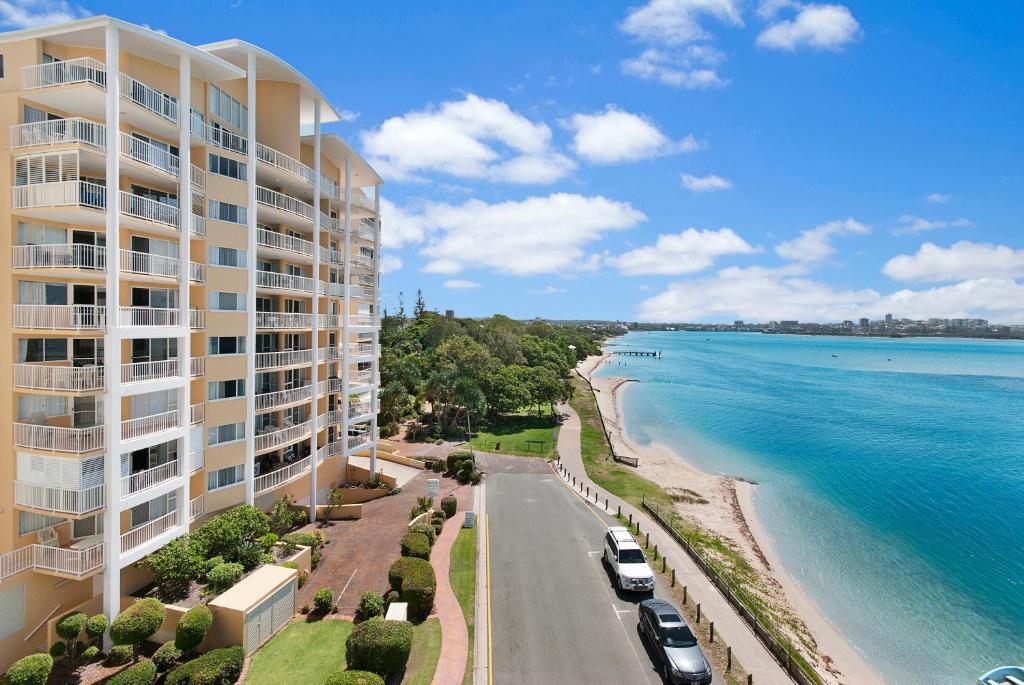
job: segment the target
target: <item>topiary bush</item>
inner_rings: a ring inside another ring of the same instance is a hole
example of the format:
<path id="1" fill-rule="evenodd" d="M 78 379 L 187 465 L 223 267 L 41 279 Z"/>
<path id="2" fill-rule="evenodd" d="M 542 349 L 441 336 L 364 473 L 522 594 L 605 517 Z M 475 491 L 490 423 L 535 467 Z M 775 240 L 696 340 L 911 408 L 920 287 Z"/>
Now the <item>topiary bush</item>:
<path id="1" fill-rule="evenodd" d="M 108 681 L 108 685 L 151 685 L 155 682 L 157 674 L 157 668 L 153 661 L 147 660 L 142 660 L 137 663 L 117 673 L 113 678 Z"/>
<path id="2" fill-rule="evenodd" d="M 244 660 L 244 653 L 241 647 L 235 646 L 212 650 L 170 671 L 165 680 L 163 685 L 231 685 L 237 681 L 240 676 Z"/>
<path id="3" fill-rule="evenodd" d="M 67 650 L 66 642 L 54 642 L 49 649 L 48 652 L 55 660 L 63 656 Z"/>
<path id="4" fill-rule="evenodd" d="M 436 578 L 433 568 L 428 562 L 410 567 L 404 573 L 401 590 L 401 597 L 408 605 L 410 616 L 421 618 L 428 616 L 433 605 L 436 591 Z"/>
<path id="5" fill-rule="evenodd" d="M 355 671 L 351 670 L 338 672 L 330 675 L 325 682 L 325 685 L 385 685 L 384 679 L 374 673 L 366 671 Z"/>
<path id="6" fill-rule="evenodd" d="M 91 645 L 84 650 L 81 656 L 86 662 L 91 662 L 96 660 L 102 656 L 102 653 L 99 647 L 95 645 Z"/>
<path id="7" fill-rule="evenodd" d="M 214 620 L 213 612 L 205 605 L 197 605 L 186 611 L 177 624 L 174 643 L 178 649 L 185 653 L 192 653 L 203 641 Z"/>
<path id="8" fill-rule="evenodd" d="M 115 645 L 123 645 L 138 646 L 157 631 L 166 617 L 166 610 L 163 604 L 155 598 L 146 598 L 129 607 L 120 613 L 110 626 L 110 637 Z"/>
<path id="9" fill-rule="evenodd" d="M 207 579 L 209 584 L 215 592 L 223 592 L 238 582 L 245 570 L 242 564 L 238 563 L 223 563 L 216 566 L 209 571 L 207 575 Z"/>
<path id="10" fill-rule="evenodd" d="M 358 624 L 346 640 L 346 660 L 349 667 L 356 670 L 368 670 L 385 678 L 404 669 L 411 651 L 413 631 L 412 624 L 406 621 L 386 621 L 380 616 Z"/>
<path id="11" fill-rule="evenodd" d="M 457 508 L 457 498 L 449 495 L 442 498 L 440 505 L 442 511 L 447 518 L 451 518 L 455 515 Z"/>
<path id="12" fill-rule="evenodd" d="M 53 658 L 48 654 L 39 653 L 27 656 L 13 663 L 4 675 L 3 685 L 45 685 L 48 679 L 53 666 Z"/>
<path id="13" fill-rule="evenodd" d="M 322 587 L 314 593 L 313 598 L 314 609 L 315 613 L 323 615 L 329 613 L 333 605 L 333 594 L 330 588 L 326 587 Z"/>
<path id="14" fill-rule="evenodd" d="M 418 532 L 414 533 L 410 532 L 403 536 L 400 543 L 402 556 L 406 556 L 424 559 L 430 559 L 430 543 L 426 535 Z"/>
<path id="15" fill-rule="evenodd" d="M 159 672 L 166 672 L 173 668 L 181 662 L 183 657 L 183 653 L 174 640 L 166 642 L 157 649 L 152 656 L 152 660 Z"/>
<path id="16" fill-rule="evenodd" d="M 106 664 L 112 666 L 116 666 L 125 664 L 132 660 L 134 655 L 134 646 L 127 644 L 120 644 L 111 647 L 107 655 Z"/>
<path id="17" fill-rule="evenodd" d="M 85 631 L 91 643 L 95 643 L 102 637 L 108 626 L 108 622 L 107 617 L 103 614 L 96 614 L 88 619 L 85 626 Z"/>
<path id="18" fill-rule="evenodd" d="M 89 618 L 83 612 L 72 612 L 61 617 L 55 626 L 55 631 L 58 637 L 64 640 L 65 648 L 61 653 L 62 656 L 65 652 L 72 661 L 77 656 L 78 638 L 84 629 Z"/>
<path id="19" fill-rule="evenodd" d="M 431 547 L 433 546 L 436 541 L 437 534 L 433 525 L 427 524 L 418 524 L 409 529 L 409 533 L 421 533 L 426 536 Z"/>
<path id="20" fill-rule="evenodd" d="M 356 614 L 359 619 L 366 620 L 383 614 L 384 610 L 384 599 L 380 594 L 372 591 L 366 591 L 361 596 L 360 602 L 358 606 Z"/>
<path id="21" fill-rule="evenodd" d="M 388 577 L 390 587 L 395 591 L 401 592 L 403 578 L 410 569 L 422 566 L 430 567 L 430 562 L 423 559 L 411 557 L 402 557 L 393 563 L 389 569 Z"/>
<path id="22" fill-rule="evenodd" d="M 473 454 L 467 451 L 458 451 L 452 453 L 447 456 L 446 461 L 447 472 L 451 474 L 456 473 L 462 469 L 465 464 L 469 464 L 472 469 L 474 462 L 474 458 Z"/>

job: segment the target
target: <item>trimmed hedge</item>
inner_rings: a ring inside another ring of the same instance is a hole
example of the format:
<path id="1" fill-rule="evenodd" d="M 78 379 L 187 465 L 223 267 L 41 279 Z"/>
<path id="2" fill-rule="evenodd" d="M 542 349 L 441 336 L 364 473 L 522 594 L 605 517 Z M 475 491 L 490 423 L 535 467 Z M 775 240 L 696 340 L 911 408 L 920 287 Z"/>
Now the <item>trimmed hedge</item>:
<path id="1" fill-rule="evenodd" d="M 455 515 L 457 508 L 457 498 L 453 496 L 446 496 L 441 499 L 440 507 L 444 514 L 447 518 L 451 518 Z"/>
<path id="2" fill-rule="evenodd" d="M 109 681 L 107 685 L 152 685 L 156 679 L 157 673 L 157 668 L 153 661 L 147 660 L 142 660 L 137 663 L 119 672 Z"/>
<path id="3" fill-rule="evenodd" d="M 99 647 L 95 645 L 92 645 L 85 649 L 81 655 L 84 660 L 88 662 L 91 662 L 101 657 L 102 653 Z"/>
<path id="4" fill-rule="evenodd" d="M 176 666 L 181 662 L 183 655 L 182 650 L 177 647 L 175 641 L 171 640 L 160 646 L 154 653 L 152 657 L 153 662 L 159 672 L 165 672 L 170 670 Z"/>
<path id="5" fill-rule="evenodd" d="M 122 644 L 112 646 L 107 655 L 106 664 L 113 666 L 122 665 L 132 660 L 134 656 L 134 645 Z"/>
<path id="6" fill-rule="evenodd" d="M 411 617 L 424 618 L 428 616 L 433 605 L 436 591 L 436 577 L 432 567 L 428 562 L 409 567 L 404 574 L 401 589 L 402 600 L 408 603 Z"/>
<path id="7" fill-rule="evenodd" d="M 65 642 L 54 642 L 49 649 L 48 653 L 55 659 L 62 657 L 65 653 L 67 649 Z"/>
<path id="8" fill-rule="evenodd" d="M 207 605 L 198 605 L 191 608 L 184 613 L 178 623 L 176 629 L 174 643 L 177 648 L 183 652 L 191 652 L 200 646 L 214 621 L 214 616 Z"/>
<path id="9" fill-rule="evenodd" d="M 166 609 L 160 601 L 154 598 L 146 598 L 129 607 L 120 613 L 110 626 L 110 635 L 114 645 L 135 645 L 140 644 L 158 630 L 166 616 Z"/>
<path id="10" fill-rule="evenodd" d="M 60 638 L 68 642 L 76 640 L 84 629 L 88 620 L 86 614 L 79 612 L 73 612 L 67 614 L 60 619 L 55 626 L 55 631 Z"/>
<path id="11" fill-rule="evenodd" d="M 53 659 L 50 655 L 40 653 L 27 656 L 13 663 L 4 676 L 2 685 L 45 685 L 48 679 L 53 666 Z"/>
<path id="12" fill-rule="evenodd" d="M 323 538 L 315 532 L 295 532 L 281 536 L 280 540 L 287 543 L 309 547 L 315 550 L 319 548 L 323 543 Z"/>
<path id="13" fill-rule="evenodd" d="M 437 535 L 438 535 L 436 530 L 432 524 L 417 524 L 409 529 L 409 533 L 420 533 L 426 536 L 431 547 L 431 549 L 436 541 Z"/>
<path id="14" fill-rule="evenodd" d="M 446 465 L 448 473 L 455 473 L 461 470 L 467 464 L 472 468 L 475 462 L 473 454 L 467 451 L 458 451 L 450 454 L 446 457 Z"/>
<path id="15" fill-rule="evenodd" d="M 103 613 L 94 615 L 87 620 L 85 627 L 86 635 L 92 640 L 98 640 L 108 628 L 108 619 Z"/>
<path id="16" fill-rule="evenodd" d="M 374 673 L 366 671 L 342 671 L 329 675 L 324 685 L 385 685 L 384 679 Z"/>
<path id="17" fill-rule="evenodd" d="M 235 646 L 212 650 L 174 669 L 169 673 L 164 681 L 165 685 L 233 685 L 240 676 L 244 660 L 244 653 L 241 647 Z"/>
<path id="18" fill-rule="evenodd" d="M 413 634 L 412 624 L 406 621 L 385 621 L 380 616 L 358 624 L 346 640 L 346 662 L 353 669 L 370 671 L 385 678 L 393 674 L 401 672 L 405 667 L 411 651 Z"/>
<path id="19" fill-rule="evenodd" d="M 424 559 L 429 559 L 430 555 L 430 543 L 426 535 L 422 533 L 408 533 L 402 537 L 400 545 L 402 556 L 414 557 Z"/>
<path id="20" fill-rule="evenodd" d="M 242 564 L 238 563 L 221 563 L 210 570 L 207 574 L 207 581 L 218 591 L 223 591 L 235 585 L 241 578 L 244 572 L 244 568 Z"/>
<path id="21" fill-rule="evenodd" d="M 380 594 L 372 591 L 367 591 L 362 593 L 356 614 L 360 619 L 365 620 L 384 614 L 384 599 Z"/>
<path id="22" fill-rule="evenodd" d="M 391 589 L 400 592 L 402 587 L 402 580 L 410 568 L 424 566 L 430 567 L 429 561 L 422 559 L 413 557 L 403 556 L 394 562 L 389 569 L 388 578 Z"/>
<path id="23" fill-rule="evenodd" d="M 322 587 L 313 594 L 314 612 L 321 615 L 329 613 L 333 606 L 333 594 L 330 588 L 326 587 Z"/>

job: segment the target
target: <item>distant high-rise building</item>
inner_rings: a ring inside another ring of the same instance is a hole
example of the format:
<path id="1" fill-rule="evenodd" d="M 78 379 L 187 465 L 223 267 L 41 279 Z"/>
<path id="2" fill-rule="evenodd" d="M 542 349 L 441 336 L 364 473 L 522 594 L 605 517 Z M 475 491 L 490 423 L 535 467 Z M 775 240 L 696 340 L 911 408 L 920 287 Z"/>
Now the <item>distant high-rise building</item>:
<path id="1" fill-rule="evenodd" d="M 451 319 L 455 318 L 455 313 L 453 309 L 447 309 L 445 312 L 445 317 L 449 319 Z"/>
<path id="2" fill-rule="evenodd" d="M 863 329 L 867 329 L 869 327 L 870 323 L 869 319 L 865 317 L 866 318 L 860 318 L 859 321 L 859 327 Z"/>
<path id="3" fill-rule="evenodd" d="M 734 321 L 734 327 L 739 328 L 743 327 L 744 325 L 744 321 L 742 320 L 738 320 Z"/>
<path id="4" fill-rule="evenodd" d="M 893 321 L 893 316 L 890 312 L 885 315 L 885 323 L 890 325 Z"/>

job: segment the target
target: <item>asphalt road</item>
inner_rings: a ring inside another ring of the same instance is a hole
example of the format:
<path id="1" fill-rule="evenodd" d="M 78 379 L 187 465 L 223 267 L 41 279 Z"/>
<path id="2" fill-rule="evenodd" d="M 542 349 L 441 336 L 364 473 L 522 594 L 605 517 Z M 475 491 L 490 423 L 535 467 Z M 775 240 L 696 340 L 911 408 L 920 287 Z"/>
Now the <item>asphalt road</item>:
<path id="1" fill-rule="evenodd" d="M 490 528 L 493 682 L 497 685 L 580 683 L 588 685 L 661 684 L 651 653 L 637 631 L 637 604 L 648 595 L 619 592 L 602 560 L 603 537 L 610 518 L 590 508 L 572 493 L 554 473 L 537 473 L 538 469 L 529 469 L 535 473 L 490 472 L 487 483 L 487 508 Z M 666 596 L 659 585 L 654 596 Z"/>

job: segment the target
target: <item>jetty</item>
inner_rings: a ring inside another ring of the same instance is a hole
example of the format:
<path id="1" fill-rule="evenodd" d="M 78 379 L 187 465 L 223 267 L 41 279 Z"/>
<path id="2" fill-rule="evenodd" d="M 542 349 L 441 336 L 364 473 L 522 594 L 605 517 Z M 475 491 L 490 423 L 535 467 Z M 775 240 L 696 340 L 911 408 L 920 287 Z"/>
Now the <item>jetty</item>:
<path id="1" fill-rule="evenodd" d="M 663 355 L 661 351 L 629 350 L 614 350 L 611 354 L 615 356 L 649 357 L 659 358 Z"/>

